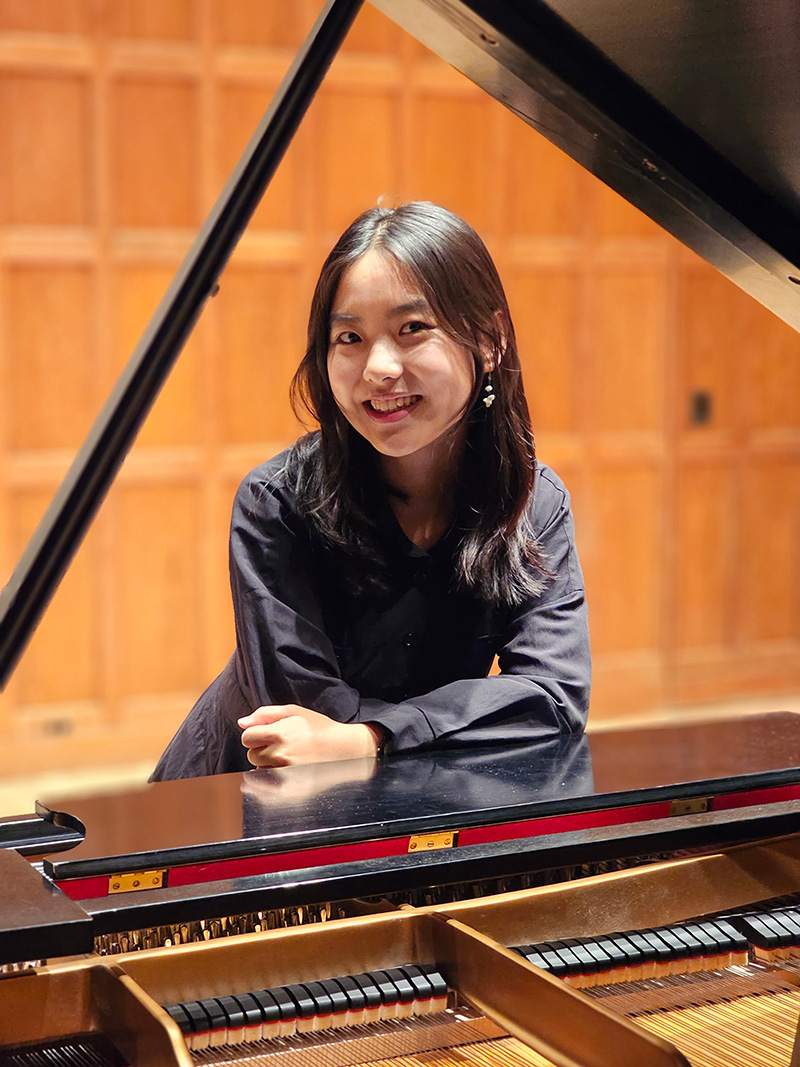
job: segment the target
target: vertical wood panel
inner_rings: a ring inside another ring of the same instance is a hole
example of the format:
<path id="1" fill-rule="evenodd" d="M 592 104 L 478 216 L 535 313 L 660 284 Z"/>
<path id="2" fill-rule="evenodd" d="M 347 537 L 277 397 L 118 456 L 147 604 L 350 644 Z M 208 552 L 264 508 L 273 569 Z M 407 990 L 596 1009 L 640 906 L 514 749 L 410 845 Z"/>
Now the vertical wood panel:
<path id="1" fill-rule="evenodd" d="M 677 582 L 675 644 L 678 649 L 695 649 L 702 646 L 722 647 L 733 638 L 733 589 L 739 580 L 738 567 L 732 567 L 735 561 L 734 496 L 734 479 L 727 463 L 699 462 L 683 466 L 678 483 L 678 537 L 675 562 Z"/>
<path id="2" fill-rule="evenodd" d="M 511 148 L 508 163 L 508 193 L 507 204 L 510 230 L 512 234 L 529 235 L 577 235 L 585 221 L 585 208 L 582 199 L 585 195 L 585 183 L 583 173 L 569 157 L 513 116 L 503 114 L 502 121 L 508 125 Z"/>
<path id="3" fill-rule="evenodd" d="M 314 17 L 302 2 L 285 3 L 285 0 L 225 0 L 225 3 L 216 3 L 211 6 L 216 40 L 222 45 L 297 49 L 312 25 Z"/>
<path id="4" fill-rule="evenodd" d="M 800 640 L 800 604 L 798 600 L 798 580 L 800 576 L 800 468 L 796 458 L 764 458 L 750 459 L 743 472 L 739 504 L 742 524 L 741 553 L 737 560 L 736 581 L 739 592 L 738 635 L 740 641 L 749 642 L 787 639 Z"/>
<path id="5" fill-rule="evenodd" d="M 490 199 L 490 175 L 492 169 L 490 130 L 491 116 L 481 99 L 436 97 L 428 92 L 421 92 L 416 101 L 415 128 L 418 133 L 417 154 L 412 157 L 411 198 L 432 200 L 464 216 L 475 228 L 486 233 L 492 215 Z"/>
<path id="6" fill-rule="evenodd" d="M 18 696 L 23 705 L 43 705 L 97 698 L 100 692 L 96 641 L 97 617 L 94 590 L 94 570 L 96 563 L 96 539 L 90 534 L 80 550 L 54 597 L 17 670 Z M 49 502 L 50 494 L 45 492 L 23 491 L 12 495 L 11 501 L 14 529 L 14 544 L 17 555 L 21 552 Z"/>
<path id="7" fill-rule="evenodd" d="M 331 90 L 319 100 L 321 139 L 317 159 L 322 172 L 330 177 L 320 188 L 320 210 L 323 229 L 338 233 L 366 208 L 375 205 L 380 197 L 387 197 L 389 204 L 397 201 L 396 131 L 398 124 L 396 105 L 389 93 Z"/>
<path id="8" fill-rule="evenodd" d="M 10 379 L 8 445 L 13 450 L 77 447 L 87 432 L 94 414 L 97 394 L 91 374 L 90 333 L 94 306 L 92 281 L 88 270 L 80 268 L 29 267 L 17 266 L 9 271 L 5 316 L 8 332 L 7 341 L 13 356 L 9 363 Z"/>
<path id="9" fill-rule="evenodd" d="M 195 88 L 186 81 L 122 79 L 113 87 L 112 108 L 113 137 L 112 154 L 112 185 L 114 192 L 113 220 L 116 225 L 132 227 L 196 227 L 200 220 L 199 201 L 196 184 L 199 144 L 198 116 Z"/>
<path id="10" fill-rule="evenodd" d="M 3 198 L 1 222 L 62 225 L 81 225 L 91 220 L 91 182 L 89 174 L 90 126 L 89 96 L 86 82 L 80 75 L 40 73 L 0 74 L 0 142 L 3 146 L 2 182 Z"/>
<path id="11" fill-rule="evenodd" d="M 92 0 L 12 0 L 0 0 L 0 30 L 19 31 L 35 31 L 53 34 L 70 33 L 84 33 L 89 30 L 91 23 Z"/>
<path id="12" fill-rule="evenodd" d="M 663 424 L 662 400 L 663 396 L 664 280 L 651 272 L 632 273 L 619 270 L 603 272 L 596 280 L 597 306 L 594 329 L 592 422 L 597 428 L 607 431 L 661 430 Z"/>
<path id="13" fill-rule="evenodd" d="M 577 330 L 579 313 L 577 279 L 574 271 L 549 268 L 507 271 L 506 283 L 523 369 L 523 377 L 534 426 L 538 434 L 577 432 L 579 426 L 579 374 L 577 344 Z"/>
<path id="14" fill-rule="evenodd" d="M 226 273 L 224 286 L 215 309 L 220 315 L 220 344 L 225 354 L 225 389 L 221 401 L 221 437 L 227 443 L 294 440 L 299 429 L 287 402 L 290 381 L 304 349 L 304 317 L 308 295 L 301 292 L 296 271 L 285 268 L 273 268 L 234 266 Z"/>
<path id="15" fill-rule="evenodd" d="M 194 30 L 194 0 L 171 0 L 167 3 L 162 0 L 113 0 L 109 7 L 111 35 L 138 38 L 158 38 L 166 40 L 180 40 L 192 38 Z"/>
<path id="16" fill-rule="evenodd" d="M 650 650 L 657 650 L 660 642 L 660 523 L 661 489 L 658 471 L 649 466 L 629 462 L 622 466 L 607 465 L 594 471 L 591 479 L 590 504 L 601 538 L 596 551 L 585 559 L 586 578 L 594 651 L 598 653 Z"/>
<path id="17" fill-rule="evenodd" d="M 125 694 L 160 693 L 195 689 L 201 663 L 200 641 L 201 532 L 196 521 L 199 505 L 198 492 L 190 486 L 168 485 L 126 488 L 119 491 L 121 543 L 124 552 L 117 564 L 121 578 L 119 667 Z"/>

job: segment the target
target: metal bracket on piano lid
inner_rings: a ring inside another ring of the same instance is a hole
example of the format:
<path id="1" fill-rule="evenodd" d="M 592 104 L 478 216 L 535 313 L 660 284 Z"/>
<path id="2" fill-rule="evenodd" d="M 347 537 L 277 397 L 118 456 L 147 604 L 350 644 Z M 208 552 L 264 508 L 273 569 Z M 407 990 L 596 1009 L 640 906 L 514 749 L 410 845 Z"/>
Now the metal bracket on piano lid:
<path id="1" fill-rule="evenodd" d="M 459 831 L 447 831 L 438 833 L 420 834 L 410 836 L 408 846 L 408 853 L 439 850 L 455 847 L 458 842 Z"/>
<path id="2" fill-rule="evenodd" d="M 712 808 L 712 797 L 697 797 L 691 798 L 677 799 L 670 801 L 670 816 L 678 816 L 709 812 Z"/>
<path id="3" fill-rule="evenodd" d="M 116 874 L 109 877 L 109 894 L 114 894 L 163 888 L 165 884 L 167 869 L 153 870 Z"/>

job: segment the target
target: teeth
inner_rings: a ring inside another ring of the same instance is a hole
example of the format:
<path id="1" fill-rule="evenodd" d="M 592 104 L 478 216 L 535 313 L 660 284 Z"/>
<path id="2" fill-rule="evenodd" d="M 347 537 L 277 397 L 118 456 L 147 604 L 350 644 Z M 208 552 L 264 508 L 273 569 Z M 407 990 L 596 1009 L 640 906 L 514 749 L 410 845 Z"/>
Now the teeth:
<path id="1" fill-rule="evenodd" d="M 373 399 L 369 401 L 370 406 L 375 410 L 382 413 L 388 413 L 405 408 L 409 407 L 420 398 L 417 396 L 407 396 L 402 398 L 381 400 L 379 399 Z"/>

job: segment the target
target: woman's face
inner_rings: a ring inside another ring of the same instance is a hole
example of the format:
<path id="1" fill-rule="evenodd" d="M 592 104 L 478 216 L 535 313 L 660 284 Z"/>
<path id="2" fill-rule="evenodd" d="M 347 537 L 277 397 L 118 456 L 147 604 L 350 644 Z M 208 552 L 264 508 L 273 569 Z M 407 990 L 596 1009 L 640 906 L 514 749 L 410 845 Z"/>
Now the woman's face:
<path id="1" fill-rule="evenodd" d="M 328 357 L 329 379 L 334 399 L 352 427 L 386 457 L 407 457 L 429 450 L 432 463 L 440 446 L 452 447 L 474 388 L 475 365 L 472 355 L 441 329 L 414 278 L 401 270 L 392 257 L 372 249 L 345 271 L 335 295 L 331 315 Z"/>

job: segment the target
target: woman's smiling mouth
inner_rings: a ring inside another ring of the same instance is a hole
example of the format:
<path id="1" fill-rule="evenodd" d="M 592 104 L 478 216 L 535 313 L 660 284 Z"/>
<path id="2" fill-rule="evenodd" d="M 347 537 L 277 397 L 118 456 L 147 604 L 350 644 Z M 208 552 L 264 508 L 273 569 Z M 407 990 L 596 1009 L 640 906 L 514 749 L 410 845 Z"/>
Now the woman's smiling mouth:
<path id="1" fill-rule="evenodd" d="M 365 402 L 364 406 L 369 414 L 374 417 L 383 417 L 405 413 L 422 399 L 420 395 L 407 395 L 398 397 L 373 398 Z"/>

